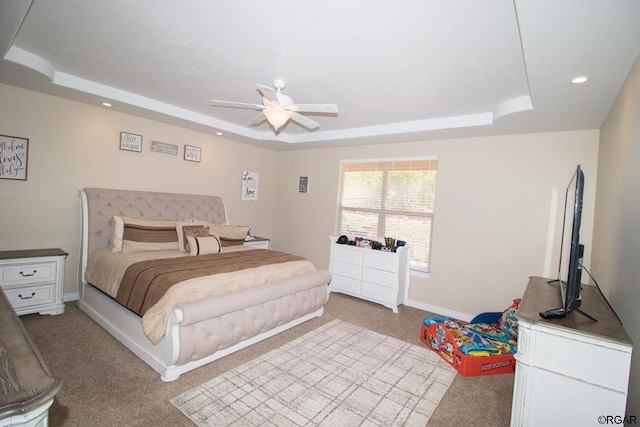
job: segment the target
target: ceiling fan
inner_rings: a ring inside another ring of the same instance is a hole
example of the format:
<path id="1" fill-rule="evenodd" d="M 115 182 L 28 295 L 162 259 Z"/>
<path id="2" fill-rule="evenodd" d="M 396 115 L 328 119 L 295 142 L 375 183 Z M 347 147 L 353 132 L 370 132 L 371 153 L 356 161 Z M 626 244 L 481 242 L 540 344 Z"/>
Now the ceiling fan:
<path id="1" fill-rule="evenodd" d="M 276 79 L 273 83 L 274 89 L 265 85 L 257 84 L 258 91 L 262 96 L 262 105 L 228 101 L 215 100 L 211 100 L 211 106 L 218 107 L 224 107 L 259 110 L 263 110 L 261 114 L 249 121 L 249 125 L 258 125 L 266 120 L 273 127 L 275 132 L 290 120 L 292 120 L 311 130 L 315 129 L 319 127 L 318 123 L 301 114 L 302 113 L 323 113 L 338 114 L 338 107 L 334 104 L 294 104 L 292 98 L 281 93 L 282 90 L 285 86 L 286 82 L 281 79 Z"/>

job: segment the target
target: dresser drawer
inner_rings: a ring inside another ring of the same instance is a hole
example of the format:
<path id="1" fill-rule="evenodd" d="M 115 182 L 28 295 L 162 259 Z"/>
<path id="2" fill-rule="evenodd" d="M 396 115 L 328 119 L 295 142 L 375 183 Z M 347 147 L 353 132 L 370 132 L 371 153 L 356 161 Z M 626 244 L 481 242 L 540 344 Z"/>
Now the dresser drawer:
<path id="1" fill-rule="evenodd" d="M 361 250 L 349 246 L 343 245 L 335 245 L 333 252 L 333 259 L 336 260 L 352 264 L 356 264 L 360 265 L 362 262 L 362 257 L 363 255 Z"/>
<path id="2" fill-rule="evenodd" d="M 359 295 L 360 291 L 361 282 L 358 280 L 334 274 L 332 278 L 330 287 L 333 289 L 345 292 L 350 294 Z"/>
<path id="3" fill-rule="evenodd" d="M 55 281 L 56 279 L 56 262 L 35 262 L 31 263 L 27 262 L 19 264 L 9 265 L 0 267 L 0 278 L 1 284 L 28 284 Z"/>
<path id="4" fill-rule="evenodd" d="M 368 283 L 362 283 L 361 292 L 362 296 L 366 298 L 387 304 L 395 304 L 394 298 L 396 294 L 396 292 L 390 288 Z"/>
<path id="5" fill-rule="evenodd" d="M 398 260 L 396 254 L 387 252 L 383 252 L 374 250 L 372 250 L 364 255 L 363 266 L 391 272 L 396 272 L 398 269 Z"/>
<path id="6" fill-rule="evenodd" d="M 47 304 L 55 302 L 55 283 L 33 286 L 11 287 L 3 287 L 4 292 L 13 308 L 20 314 L 20 308 L 32 306 L 40 304 Z"/>
<path id="7" fill-rule="evenodd" d="M 332 273 L 335 274 L 359 280 L 361 277 L 361 269 L 360 265 L 351 264 L 339 261 L 334 260 L 332 267 Z"/>
<path id="8" fill-rule="evenodd" d="M 387 287 L 393 289 L 397 288 L 397 277 L 395 273 L 375 269 L 366 267 L 362 271 L 362 279 L 364 282 L 368 282 Z"/>

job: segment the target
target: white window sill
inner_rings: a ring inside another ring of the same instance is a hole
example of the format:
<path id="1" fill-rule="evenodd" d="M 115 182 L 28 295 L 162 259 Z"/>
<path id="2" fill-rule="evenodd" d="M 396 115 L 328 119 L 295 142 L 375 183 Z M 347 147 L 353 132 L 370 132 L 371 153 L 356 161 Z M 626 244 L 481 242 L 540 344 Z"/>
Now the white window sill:
<path id="1" fill-rule="evenodd" d="M 425 278 L 429 278 L 430 277 L 430 273 L 428 272 L 417 270 L 410 269 L 410 276 L 415 277 Z"/>

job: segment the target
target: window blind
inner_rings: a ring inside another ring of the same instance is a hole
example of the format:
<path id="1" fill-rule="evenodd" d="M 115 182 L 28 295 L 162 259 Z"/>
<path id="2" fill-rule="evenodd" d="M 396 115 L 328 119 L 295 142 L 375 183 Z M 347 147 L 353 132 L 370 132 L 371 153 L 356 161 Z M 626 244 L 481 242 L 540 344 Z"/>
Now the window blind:
<path id="1" fill-rule="evenodd" d="M 431 241 L 435 208 L 435 194 L 438 162 L 436 158 L 357 161 L 342 161 L 340 197 L 338 208 L 337 233 L 340 235 L 374 237 L 393 237 L 399 240 L 405 240 L 412 245 L 411 264 L 412 269 L 429 272 Z"/>

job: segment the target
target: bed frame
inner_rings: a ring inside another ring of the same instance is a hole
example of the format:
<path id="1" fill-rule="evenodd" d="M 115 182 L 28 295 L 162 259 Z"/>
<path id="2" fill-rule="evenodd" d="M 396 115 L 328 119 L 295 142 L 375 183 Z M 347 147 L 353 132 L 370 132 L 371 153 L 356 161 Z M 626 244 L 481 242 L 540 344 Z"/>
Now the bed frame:
<path id="1" fill-rule="evenodd" d="M 92 188 L 81 190 L 82 218 L 82 241 L 79 277 L 79 308 L 161 375 L 163 382 L 177 379 L 181 374 L 206 364 L 321 315 L 328 297 L 327 285 L 331 277 L 325 269 L 302 277 L 281 280 L 267 285 L 270 301 L 262 302 L 248 293 L 243 298 L 240 306 L 237 298 L 213 297 L 180 305 L 170 313 L 165 337 L 156 346 L 144 335 L 140 317 L 122 306 L 101 291 L 86 282 L 85 273 L 89 256 L 95 249 L 109 247 L 112 233 L 112 217 L 119 215 L 149 219 L 200 219 L 208 222 L 225 223 L 227 219 L 226 209 L 221 197 L 213 196 Z M 304 290 L 286 294 L 280 289 L 288 289 L 304 281 Z M 254 325 L 250 330 L 228 327 L 248 321 Z M 216 337 L 211 331 L 226 330 L 226 336 Z M 290 312 L 283 319 L 282 311 Z"/>

